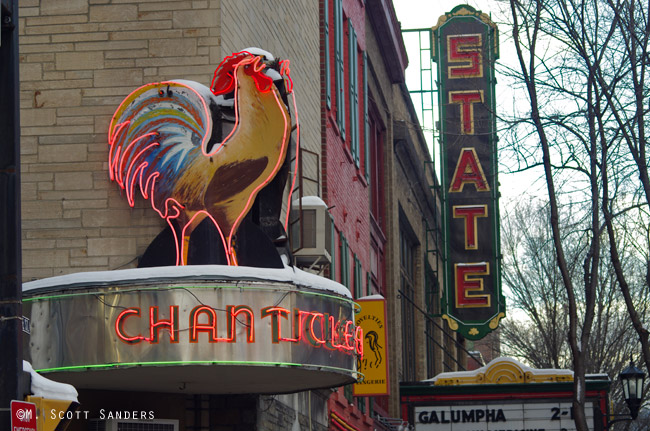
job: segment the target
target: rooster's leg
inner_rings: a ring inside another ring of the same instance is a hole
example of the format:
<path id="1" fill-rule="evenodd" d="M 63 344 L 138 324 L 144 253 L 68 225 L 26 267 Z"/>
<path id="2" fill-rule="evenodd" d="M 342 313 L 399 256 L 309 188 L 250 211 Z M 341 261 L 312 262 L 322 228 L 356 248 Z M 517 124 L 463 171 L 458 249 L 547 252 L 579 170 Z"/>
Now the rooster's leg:
<path id="1" fill-rule="evenodd" d="M 175 233 L 178 246 L 177 251 L 178 261 L 177 265 L 188 265 L 188 255 L 190 248 L 190 240 L 192 233 L 208 215 L 206 211 L 190 212 L 184 211 L 178 216 L 178 221 L 180 228 L 180 232 Z"/>
<path id="2" fill-rule="evenodd" d="M 168 217 L 167 222 L 172 229 L 175 244 L 176 252 L 176 266 L 184 265 L 182 257 L 183 255 L 183 241 L 182 234 L 183 230 L 181 225 L 171 222 L 173 221 Z"/>

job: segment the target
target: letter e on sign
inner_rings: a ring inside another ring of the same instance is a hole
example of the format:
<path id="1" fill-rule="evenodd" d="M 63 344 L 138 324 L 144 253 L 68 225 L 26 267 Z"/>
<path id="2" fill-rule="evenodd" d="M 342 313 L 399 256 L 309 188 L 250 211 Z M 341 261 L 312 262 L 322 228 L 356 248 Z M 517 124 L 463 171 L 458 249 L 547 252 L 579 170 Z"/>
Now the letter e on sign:
<path id="1" fill-rule="evenodd" d="M 458 308 L 481 307 L 490 307 L 490 294 L 477 294 L 472 292 L 480 292 L 484 291 L 484 280 L 478 276 L 489 275 L 489 263 L 485 262 L 476 263 L 455 264 L 456 305 Z"/>

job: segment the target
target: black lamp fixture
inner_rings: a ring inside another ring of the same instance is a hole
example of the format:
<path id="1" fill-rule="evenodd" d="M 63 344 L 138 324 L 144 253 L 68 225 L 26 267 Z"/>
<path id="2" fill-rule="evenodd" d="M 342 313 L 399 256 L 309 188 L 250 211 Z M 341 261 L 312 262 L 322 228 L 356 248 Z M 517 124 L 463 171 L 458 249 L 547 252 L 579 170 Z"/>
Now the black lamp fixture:
<path id="1" fill-rule="evenodd" d="M 630 415 L 633 420 L 637 418 L 643 397 L 643 392 L 645 377 L 645 373 L 634 366 L 631 360 L 630 365 L 619 374 L 619 378 L 623 384 L 624 397 L 630 411 Z"/>
<path id="2" fill-rule="evenodd" d="M 630 412 L 629 415 L 624 414 L 618 415 L 613 415 L 614 419 L 610 420 L 606 425 L 606 429 L 610 429 L 610 426 L 617 422 L 630 421 L 634 420 L 638 417 L 639 410 L 643 400 L 643 392 L 645 380 L 645 373 L 641 370 L 635 367 L 631 359 L 630 361 L 630 365 L 619 374 L 619 378 L 622 384 L 624 393 L 624 398 L 628 406 Z"/>

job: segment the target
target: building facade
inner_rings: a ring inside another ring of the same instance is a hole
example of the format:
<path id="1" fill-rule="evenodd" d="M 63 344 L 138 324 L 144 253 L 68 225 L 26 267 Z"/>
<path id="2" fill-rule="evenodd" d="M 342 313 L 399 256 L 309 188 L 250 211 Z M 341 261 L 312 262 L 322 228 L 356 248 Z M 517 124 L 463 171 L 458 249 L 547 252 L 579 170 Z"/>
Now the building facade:
<path id="1" fill-rule="evenodd" d="M 110 392 L 89 388 L 80 390 L 81 408 L 98 417 L 100 409 L 154 411 L 157 418 L 177 418 L 180 429 L 346 429 L 390 428 L 390 418 L 399 418 L 399 384 L 429 378 L 442 371 L 452 371 L 464 366 L 463 342 L 442 327 L 438 314 L 440 274 L 439 202 L 426 143 L 404 81 L 404 70 L 408 63 L 392 3 L 380 0 L 263 1 L 255 0 L 236 1 L 22 0 L 20 4 L 20 60 L 23 282 L 33 282 L 55 276 L 133 268 L 166 223 L 154 214 L 147 200 L 137 198 L 130 208 L 123 192 L 108 179 L 108 129 L 114 112 L 124 98 L 142 84 L 182 78 L 209 85 L 217 65 L 226 55 L 250 47 L 259 47 L 290 61 L 300 129 L 300 166 L 296 183 L 286 187 L 300 196 L 282 216 L 313 195 L 326 204 L 330 260 L 302 267 L 347 286 L 354 300 L 374 294 L 386 298 L 388 344 L 389 394 L 375 397 L 354 397 L 351 386 L 278 395 L 205 393 Z M 72 422 L 70 430 L 87 429 L 89 421 Z M 299 239 L 293 230 L 290 237 L 295 249 Z"/>
<path id="2" fill-rule="evenodd" d="M 441 279 L 440 230 L 440 203 L 436 193 L 436 182 L 427 145 L 405 83 L 405 71 L 408 61 L 402 39 L 400 26 L 391 3 L 381 1 L 327 0 L 322 3 L 323 28 L 323 73 L 321 105 L 323 113 L 323 198 L 330 210 L 334 226 L 331 277 L 349 287 L 356 299 L 375 294 L 386 298 L 389 353 L 389 397 L 355 397 L 350 389 L 341 388 L 329 399 L 333 418 L 357 429 L 373 429 L 368 417 L 399 418 L 399 382 L 421 380 L 442 372 L 465 367 L 463 343 L 445 328 L 438 316 L 439 284 Z"/>

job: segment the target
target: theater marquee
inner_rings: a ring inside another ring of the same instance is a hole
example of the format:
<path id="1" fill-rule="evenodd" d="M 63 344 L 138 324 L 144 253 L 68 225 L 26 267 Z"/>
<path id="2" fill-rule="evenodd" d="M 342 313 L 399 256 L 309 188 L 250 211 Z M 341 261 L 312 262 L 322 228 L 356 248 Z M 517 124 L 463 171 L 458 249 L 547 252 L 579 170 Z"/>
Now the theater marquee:
<path id="1" fill-rule="evenodd" d="M 531 368 L 512 358 L 502 357 L 494 360 L 485 366 L 472 371 L 446 372 L 426 381 L 402 384 L 400 388 L 402 419 L 413 425 L 415 431 L 575 431 L 576 427 L 573 418 L 573 372 L 569 370 Z M 589 430 L 602 431 L 607 428 L 608 391 L 611 383 L 606 375 L 591 375 L 586 378 L 585 405 L 584 412 Z"/>
<path id="2" fill-rule="evenodd" d="M 283 393 L 344 385 L 358 380 L 357 363 L 363 352 L 363 331 L 355 322 L 355 305 L 345 287 L 326 279 L 291 268 L 265 269 L 213 265 L 207 266 L 163 267 L 74 274 L 26 283 L 24 289 L 24 311 L 31 320 L 31 333 L 25 354 L 37 371 L 79 388 L 194 393 Z"/>
<path id="3" fill-rule="evenodd" d="M 481 13 L 468 6 L 459 6 L 439 19 L 437 26 L 433 28 L 433 56 L 438 65 L 441 145 L 442 151 L 443 228 L 446 257 L 445 285 L 442 303 L 443 317 L 452 329 L 471 339 L 480 339 L 498 326 L 499 320 L 505 316 L 505 303 L 500 284 L 498 191 L 497 172 L 494 62 L 498 57 L 497 29 L 486 14 Z"/>

